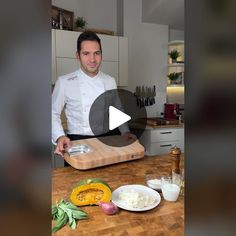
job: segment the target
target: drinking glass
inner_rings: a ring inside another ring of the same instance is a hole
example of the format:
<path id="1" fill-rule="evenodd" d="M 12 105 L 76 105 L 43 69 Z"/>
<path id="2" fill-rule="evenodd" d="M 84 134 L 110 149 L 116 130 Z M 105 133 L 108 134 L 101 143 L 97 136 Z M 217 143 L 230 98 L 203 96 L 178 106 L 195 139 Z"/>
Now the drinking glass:
<path id="1" fill-rule="evenodd" d="M 168 176 L 163 176 L 161 179 L 161 187 L 163 198 L 168 201 L 172 201 L 173 202 L 177 200 L 180 192 L 180 186 L 172 182 L 172 177 Z"/>

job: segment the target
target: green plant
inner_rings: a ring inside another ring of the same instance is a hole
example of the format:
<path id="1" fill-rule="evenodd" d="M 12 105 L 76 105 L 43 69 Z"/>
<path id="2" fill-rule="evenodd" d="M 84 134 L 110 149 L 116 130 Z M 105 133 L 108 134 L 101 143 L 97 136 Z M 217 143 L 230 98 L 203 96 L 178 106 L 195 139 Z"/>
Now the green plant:
<path id="1" fill-rule="evenodd" d="M 179 75 L 178 73 L 174 72 L 172 74 L 171 72 L 168 76 L 168 78 L 172 81 L 174 81 L 178 79 Z"/>
<path id="2" fill-rule="evenodd" d="M 76 27 L 84 29 L 82 28 L 86 28 L 85 27 L 87 23 L 84 19 L 83 17 L 78 17 L 75 19 L 75 23 Z"/>
<path id="3" fill-rule="evenodd" d="M 171 59 L 175 60 L 182 55 L 180 53 L 178 50 L 175 49 L 171 51 L 167 54 L 171 57 Z"/>
<path id="4" fill-rule="evenodd" d="M 81 210 L 78 208 L 73 204 L 66 200 L 62 199 L 59 203 L 53 204 L 51 208 L 52 219 L 56 221 L 55 225 L 52 229 L 52 233 L 54 233 L 61 229 L 63 227 L 68 223 L 69 223 L 69 226 L 73 229 L 75 229 L 79 220 L 87 219 L 88 218 L 88 214 L 85 211 Z"/>

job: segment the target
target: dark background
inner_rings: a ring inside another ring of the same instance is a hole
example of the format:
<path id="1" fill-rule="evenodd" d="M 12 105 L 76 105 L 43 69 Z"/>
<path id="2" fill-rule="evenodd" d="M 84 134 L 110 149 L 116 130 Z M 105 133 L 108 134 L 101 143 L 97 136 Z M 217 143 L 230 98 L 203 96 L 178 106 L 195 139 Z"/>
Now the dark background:
<path id="1" fill-rule="evenodd" d="M 186 112 L 185 135 L 185 154 L 186 158 L 185 173 L 186 186 L 185 215 L 185 235 L 236 235 L 236 217 L 235 213 L 236 205 L 236 164 L 236 93 L 236 29 L 235 25 L 236 13 L 236 2 L 231 0 L 222 1 L 204 0 L 197 1 L 191 0 L 185 0 L 185 39 L 186 67 L 185 72 L 186 76 L 185 99 Z"/>
<path id="2" fill-rule="evenodd" d="M 185 171 L 186 192 L 185 197 L 185 235 L 236 235 L 236 219 L 235 215 L 236 203 L 236 106 L 236 26 L 236 3 L 232 0 L 185 0 L 185 47 L 186 63 L 185 76 L 186 80 L 185 97 L 185 154 L 186 158 Z M 1 140 L 0 145 L 1 155 L 0 162 L 1 188 L 0 197 L 1 211 L 0 218 L 1 235 L 51 235 L 51 217 L 50 213 L 51 201 L 51 56 L 51 24 L 50 20 L 51 2 L 39 0 L 35 1 L 30 0 L 16 1 L 1 1 L 0 74 L 0 130 Z"/>

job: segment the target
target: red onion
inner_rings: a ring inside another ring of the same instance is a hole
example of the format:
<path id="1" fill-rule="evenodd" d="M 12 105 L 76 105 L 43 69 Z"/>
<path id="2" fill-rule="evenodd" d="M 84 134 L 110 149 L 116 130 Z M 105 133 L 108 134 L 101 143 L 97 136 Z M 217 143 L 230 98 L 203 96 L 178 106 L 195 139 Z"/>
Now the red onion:
<path id="1" fill-rule="evenodd" d="M 103 202 L 100 202 L 99 205 L 102 209 L 104 213 L 108 215 L 112 215 L 116 213 L 118 211 L 118 207 L 112 202 L 107 203 Z"/>

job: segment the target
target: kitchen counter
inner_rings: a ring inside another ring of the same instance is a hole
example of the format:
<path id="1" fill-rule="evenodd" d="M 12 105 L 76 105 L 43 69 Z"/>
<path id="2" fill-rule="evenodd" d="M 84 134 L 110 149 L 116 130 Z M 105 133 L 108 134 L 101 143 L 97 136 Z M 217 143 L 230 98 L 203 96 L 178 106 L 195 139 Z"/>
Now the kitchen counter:
<path id="1" fill-rule="evenodd" d="M 165 124 L 151 125 L 147 123 L 145 127 L 145 130 L 152 130 L 156 129 L 169 128 L 184 128 L 184 123 L 181 122 L 177 124 Z M 135 123 L 130 123 L 129 126 L 131 129 L 144 129 L 144 125 L 143 124 Z"/>
<path id="2" fill-rule="evenodd" d="M 161 202 L 157 207 L 151 210 L 143 212 L 132 212 L 121 209 L 120 208 L 118 213 L 110 216 L 103 213 L 99 206 L 86 206 L 80 208 L 87 212 L 90 219 L 79 221 L 76 229 L 74 231 L 67 225 L 53 235 L 73 236 L 71 235 L 128 235 L 132 236 L 137 235 L 184 235 L 184 199 L 181 195 L 176 202 L 169 202 L 164 200 L 161 194 Z M 69 199 L 72 188 L 80 179 L 98 177 L 106 181 L 110 186 L 112 191 L 123 185 L 132 184 L 141 184 L 146 185 L 145 180 L 145 174 L 168 174 L 171 168 L 171 159 L 169 155 L 161 155 L 163 156 L 147 157 L 137 160 L 84 171 L 80 171 L 70 167 L 54 169 L 52 175 L 52 204 L 61 199 Z M 181 159 L 181 167 L 182 169 L 184 164 L 183 160 L 184 158 L 182 154 Z"/>
<path id="3" fill-rule="evenodd" d="M 184 128 L 184 123 L 179 123 L 181 124 L 175 124 L 171 125 L 173 124 L 169 125 L 171 124 L 167 125 L 155 125 L 157 126 L 146 125 L 146 129 L 145 127 L 146 130 L 150 130 L 164 128 Z"/>

